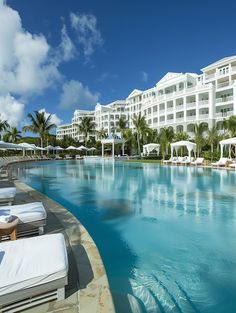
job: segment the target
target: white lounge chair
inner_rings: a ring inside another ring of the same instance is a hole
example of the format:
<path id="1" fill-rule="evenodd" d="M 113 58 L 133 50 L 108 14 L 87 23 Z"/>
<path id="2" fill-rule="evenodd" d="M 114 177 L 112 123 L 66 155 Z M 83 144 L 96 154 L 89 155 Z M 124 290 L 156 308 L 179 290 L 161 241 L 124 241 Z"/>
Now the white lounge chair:
<path id="1" fill-rule="evenodd" d="M 186 165 L 191 163 L 192 160 L 193 162 L 193 158 L 188 156 L 186 156 L 185 158 L 184 156 L 184 160 L 180 163 L 183 165 Z"/>
<path id="2" fill-rule="evenodd" d="M 196 160 L 191 162 L 191 165 L 203 165 L 204 159 L 205 158 L 200 157 L 199 156 Z"/>
<path id="3" fill-rule="evenodd" d="M 20 240 L 4 242 L 0 243 L 0 259 L 1 263 L 0 270 L 0 312 L 18 312 L 33 306 L 54 300 L 63 300 L 65 297 L 65 287 L 68 282 L 68 263 L 66 247 L 64 238 L 62 234 L 54 234 L 35 237 Z"/>
<path id="4" fill-rule="evenodd" d="M 175 158 L 174 156 L 173 158 L 169 157 L 171 158 L 167 160 L 163 160 L 163 164 L 167 164 L 172 162 Z"/>
<path id="5" fill-rule="evenodd" d="M 65 159 L 68 159 L 66 160 L 71 159 L 73 158 L 69 155 L 65 155 Z"/>
<path id="6" fill-rule="evenodd" d="M 177 157 L 177 159 L 172 161 L 172 164 L 178 164 L 182 162 L 183 162 L 184 158 L 185 157 Z"/>
<path id="7" fill-rule="evenodd" d="M 19 221 L 17 226 L 17 230 L 18 236 L 19 237 L 27 235 L 32 235 L 36 234 L 40 235 L 44 233 L 44 227 L 46 224 L 47 213 L 42 203 L 40 202 L 35 202 L 31 203 L 23 204 L 19 205 L 5 206 L 0 207 L 0 216 L 6 216 L 10 215 L 18 217 Z"/>
<path id="8" fill-rule="evenodd" d="M 0 204 L 6 204 L 11 205 L 13 203 L 16 193 L 16 187 L 2 187 L 4 188 L 0 188 Z"/>
<path id="9" fill-rule="evenodd" d="M 226 164 L 228 160 L 228 158 L 220 158 L 219 161 L 211 163 L 212 166 L 215 167 L 219 167 L 226 166 Z"/>
<path id="10" fill-rule="evenodd" d="M 236 169 L 236 162 L 231 163 L 230 166 L 229 164 L 230 168 L 232 168 Z"/>

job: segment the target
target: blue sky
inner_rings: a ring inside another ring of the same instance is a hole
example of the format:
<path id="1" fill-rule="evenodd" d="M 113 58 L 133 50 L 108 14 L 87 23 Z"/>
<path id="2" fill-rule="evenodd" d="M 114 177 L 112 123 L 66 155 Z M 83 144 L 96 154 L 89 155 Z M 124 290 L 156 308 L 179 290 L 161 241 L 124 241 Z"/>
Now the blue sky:
<path id="1" fill-rule="evenodd" d="M 6 4 L 0 0 L 0 69 L 1 77 L 6 78 L 0 85 L 0 108 L 1 118 L 8 118 L 12 124 L 22 125 L 26 123 L 25 115 L 34 110 L 44 109 L 48 113 L 54 113 L 56 122 L 70 122 L 74 109 L 92 109 L 97 101 L 103 104 L 119 99 L 125 99 L 133 89 L 146 89 L 155 85 L 157 81 L 169 71 L 186 72 L 199 72 L 201 68 L 223 57 L 235 54 L 236 48 L 235 34 L 236 28 L 236 1 L 184 0 L 173 1 L 143 0 L 59 0 L 29 0 L 8 0 Z"/>

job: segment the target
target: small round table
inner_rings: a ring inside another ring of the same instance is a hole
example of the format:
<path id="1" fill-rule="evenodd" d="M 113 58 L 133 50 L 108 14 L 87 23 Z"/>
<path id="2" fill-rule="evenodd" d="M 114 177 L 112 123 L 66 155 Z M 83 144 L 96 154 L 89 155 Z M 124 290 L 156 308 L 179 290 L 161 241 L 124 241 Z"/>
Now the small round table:
<path id="1" fill-rule="evenodd" d="M 8 223 L 4 223 L 0 222 L 0 241 L 3 236 L 9 236 L 11 240 L 16 240 L 17 238 L 17 225 L 19 221 L 18 217 L 14 216 L 12 221 Z"/>

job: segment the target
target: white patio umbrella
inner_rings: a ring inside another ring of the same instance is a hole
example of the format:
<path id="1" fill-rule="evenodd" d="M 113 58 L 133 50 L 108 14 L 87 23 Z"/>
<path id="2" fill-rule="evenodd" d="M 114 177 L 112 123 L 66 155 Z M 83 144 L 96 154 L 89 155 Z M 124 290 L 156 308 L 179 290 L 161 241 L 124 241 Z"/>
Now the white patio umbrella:
<path id="1" fill-rule="evenodd" d="M 70 146 L 65 149 L 66 150 L 77 150 L 77 147 L 71 146 Z"/>
<path id="2" fill-rule="evenodd" d="M 35 145 L 30 144 L 28 143 L 25 142 L 18 144 L 18 148 L 22 149 L 23 151 L 23 156 L 25 156 L 25 154 L 26 150 L 35 151 L 36 149 Z"/>
<path id="3" fill-rule="evenodd" d="M 55 147 L 56 151 L 63 151 L 65 149 L 61 148 L 63 147 L 57 146 Z"/>
<path id="4" fill-rule="evenodd" d="M 98 150 L 94 147 L 92 147 L 87 150 L 93 151 Z"/>
<path id="5" fill-rule="evenodd" d="M 76 149 L 81 151 L 84 150 L 86 150 L 84 151 L 88 150 L 85 146 L 81 145 L 81 146 Z"/>
<path id="6" fill-rule="evenodd" d="M 17 144 L 10 143 L 2 141 L 0 141 L 0 149 L 7 149 L 5 150 L 10 149 L 17 149 L 19 148 Z"/>
<path id="7" fill-rule="evenodd" d="M 55 150 L 55 147 L 51 145 L 47 145 L 49 146 L 45 147 L 46 150 Z"/>

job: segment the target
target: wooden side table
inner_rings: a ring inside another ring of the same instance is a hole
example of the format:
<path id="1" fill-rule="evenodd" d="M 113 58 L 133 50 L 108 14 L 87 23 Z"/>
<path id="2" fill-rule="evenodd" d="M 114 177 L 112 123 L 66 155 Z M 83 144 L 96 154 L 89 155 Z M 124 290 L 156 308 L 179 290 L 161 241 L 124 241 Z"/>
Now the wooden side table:
<path id="1" fill-rule="evenodd" d="M 17 225 L 19 221 L 18 217 L 14 216 L 12 221 L 8 223 L 1 223 L 0 221 L 0 242 L 2 237 L 3 236 L 9 236 L 11 240 L 16 240 L 17 238 Z"/>

